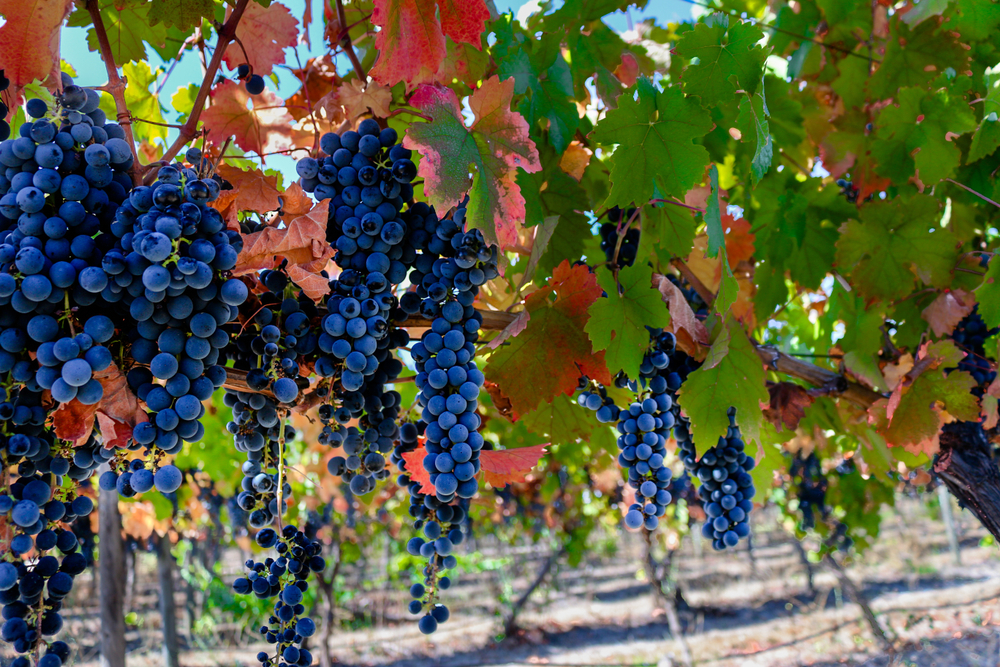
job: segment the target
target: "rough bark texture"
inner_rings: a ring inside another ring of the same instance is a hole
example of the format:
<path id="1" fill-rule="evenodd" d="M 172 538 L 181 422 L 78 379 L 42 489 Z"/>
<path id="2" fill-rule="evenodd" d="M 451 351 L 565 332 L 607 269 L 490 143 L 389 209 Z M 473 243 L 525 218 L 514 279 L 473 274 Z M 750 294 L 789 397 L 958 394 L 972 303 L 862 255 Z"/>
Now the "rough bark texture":
<path id="1" fill-rule="evenodd" d="M 101 650 L 100 661 L 101 667 L 125 667 L 125 634 L 124 612 L 126 576 L 123 540 L 121 534 L 121 517 L 118 507 L 118 494 L 112 491 L 101 493 L 99 497 L 99 539 L 100 603 L 101 627 Z"/>
<path id="2" fill-rule="evenodd" d="M 944 425 L 940 440 L 941 450 L 934 465 L 934 470 L 964 507 L 972 512 L 993 536 L 1000 540 L 1000 472 L 994 459 L 992 448 L 981 425 L 974 422 L 957 422 Z"/>

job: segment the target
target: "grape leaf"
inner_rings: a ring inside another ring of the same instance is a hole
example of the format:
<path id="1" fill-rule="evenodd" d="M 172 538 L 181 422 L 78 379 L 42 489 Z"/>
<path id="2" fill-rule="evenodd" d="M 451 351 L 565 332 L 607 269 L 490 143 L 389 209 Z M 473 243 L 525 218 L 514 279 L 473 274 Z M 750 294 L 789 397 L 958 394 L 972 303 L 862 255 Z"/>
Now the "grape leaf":
<path id="1" fill-rule="evenodd" d="M 741 89 L 752 95 L 762 82 L 763 66 L 769 50 L 759 43 L 764 35 L 759 27 L 747 21 L 734 21 L 731 25 L 729 16 L 715 13 L 703 23 L 698 23 L 681 37 L 675 48 L 676 53 L 688 59 L 698 58 L 698 63 L 690 65 L 684 70 L 684 89 L 687 94 L 699 96 L 705 106 L 733 100 L 737 90 Z"/>
<path id="2" fill-rule="evenodd" d="M 255 152 L 259 155 L 292 147 L 290 127 L 294 121 L 279 97 L 268 89 L 256 96 L 251 96 L 242 85 L 227 79 L 211 91 L 212 105 L 202 112 L 201 119 L 210 142 L 220 146 L 230 136 L 243 150 Z M 253 109 L 247 106 L 252 99 Z"/>
<path id="3" fill-rule="evenodd" d="M 917 195 L 908 200 L 897 198 L 869 203 L 860 209 L 859 220 L 850 220 L 842 225 L 840 238 L 837 244 L 837 265 L 851 276 L 851 283 L 866 297 L 889 300 L 905 296 L 911 292 L 917 279 L 926 284 L 943 287 L 949 284 L 953 268 L 958 258 L 955 239 L 949 230 L 940 228 L 937 224 L 940 216 L 938 202 L 928 195 Z"/>
<path id="4" fill-rule="evenodd" d="M 370 71 L 370 76 L 383 85 L 390 86 L 402 81 L 410 88 L 418 81 L 429 82 L 434 80 L 446 56 L 446 35 L 458 43 L 467 43 L 478 47 L 490 13 L 483 0 L 375 0 L 371 22 L 381 28 L 376 35 L 375 46 L 379 54 L 375 65 Z"/>
<path id="5" fill-rule="evenodd" d="M 424 178 L 424 192 L 430 204 L 442 211 L 457 205 L 468 191 L 470 198 L 466 217 L 469 227 L 482 229 L 485 237 L 503 249 L 517 243 L 517 230 L 525 221 L 525 200 L 515 179 L 519 168 L 531 173 L 541 169 L 538 152 L 528 133 L 527 122 L 517 113 L 509 110 L 514 90 L 513 78 L 502 82 L 494 75 L 470 96 L 468 105 L 474 116 L 473 126 L 466 128 L 457 97 L 452 89 L 423 86 L 410 98 L 410 103 L 432 118 L 431 122 L 415 123 L 406 129 L 403 145 L 421 154 L 418 175 Z"/>
<path id="6" fill-rule="evenodd" d="M 983 101 L 983 117 L 973 137 L 966 163 L 970 163 L 992 154 L 1000 144 L 1000 75 L 993 73 L 988 73 L 983 76 L 987 93 Z"/>
<path id="7" fill-rule="evenodd" d="M 549 402 L 560 394 L 574 394 L 579 376 L 585 375 L 605 384 L 610 384 L 611 379 L 602 353 L 593 349 L 585 329 L 589 317 L 587 309 L 600 298 L 601 290 L 594 275 L 583 265 L 571 267 L 567 260 L 555 269 L 547 285 L 529 295 L 524 301 L 530 318 L 524 330 L 490 355 L 484 373 L 510 403 L 512 417 L 516 420 L 522 414 L 536 409 L 541 402 Z"/>
<path id="8" fill-rule="evenodd" d="M 266 76 L 272 73 L 274 65 L 284 64 L 285 60 L 284 48 L 295 47 L 298 36 L 298 22 L 287 7 L 278 2 L 273 2 L 266 8 L 256 2 L 249 2 L 236 28 L 236 35 L 242 43 L 242 47 L 234 41 L 230 43 L 224 55 L 224 60 L 229 69 L 234 69 L 239 65 L 245 63 L 249 64 L 254 74 Z M 227 11 L 227 18 L 232 12 L 231 6 Z"/>
<path id="9" fill-rule="evenodd" d="M 708 242 L 707 257 L 717 257 L 720 249 L 726 250 L 725 245 L 725 234 L 722 227 L 721 212 L 719 197 L 719 178 L 717 166 L 713 163 L 709 170 L 709 177 L 710 193 L 706 203 L 705 213 L 704 217 Z"/>
<path id="10" fill-rule="evenodd" d="M 709 154 L 702 146 L 693 144 L 693 139 L 703 136 L 712 129 L 713 123 L 694 99 L 686 98 L 678 86 L 670 86 L 661 92 L 647 78 L 640 78 L 637 84 L 619 97 L 617 109 L 610 111 L 597 125 L 592 135 L 593 140 L 606 146 L 619 144 L 610 158 L 612 189 L 604 205 L 626 207 L 635 202 L 646 202 L 654 196 L 654 189 L 658 189 L 660 197 L 680 197 L 700 181 L 709 162 Z"/>
<path id="11" fill-rule="evenodd" d="M 958 33 L 964 42 L 987 40 L 1000 25 L 1000 8 L 992 3 L 968 2 L 953 0 L 943 15 L 948 19 L 947 28 Z"/>
<path id="12" fill-rule="evenodd" d="M 541 402 L 536 409 L 521 416 L 519 420 L 533 434 L 544 435 L 554 443 L 572 443 L 578 440 L 589 441 L 596 428 L 607 426 L 597 422 L 591 411 L 578 405 L 573 398 L 565 395 L 559 395 L 551 403 Z"/>
<path id="13" fill-rule="evenodd" d="M 133 123 L 133 131 L 137 141 L 147 140 L 151 143 L 154 139 L 158 139 L 165 144 L 168 136 L 167 127 L 153 123 L 166 123 L 158 96 L 150 92 L 150 86 L 156 85 L 158 70 L 154 72 L 145 61 L 135 63 L 126 63 L 122 68 L 122 73 L 127 82 L 124 95 L 127 108 L 136 117 L 151 121 L 152 123 Z M 102 107 L 109 119 L 116 118 L 117 112 L 111 96 L 102 96 Z"/>
<path id="14" fill-rule="evenodd" d="M 181 30 L 187 30 L 192 26 L 199 25 L 204 18 L 212 19 L 215 11 L 215 3 L 211 0 L 158 0 L 150 5 L 149 20 L 154 23 L 162 23 Z"/>
<path id="15" fill-rule="evenodd" d="M 100 0 L 101 17 L 106 30 L 114 59 L 120 65 L 130 61 L 147 61 L 146 43 L 160 47 L 165 45 L 168 31 L 164 24 L 151 22 L 149 15 L 153 3 L 142 0 Z M 71 27 L 82 27 L 91 25 L 91 18 L 88 11 L 81 5 L 70 17 L 67 25 Z M 87 34 L 88 47 L 90 51 L 100 51 L 96 31 L 91 27 Z"/>
<path id="16" fill-rule="evenodd" d="M 918 4 L 910 8 L 906 13 L 901 15 L 901 20 L 912 27 L 934 16 L 939 16 L 945 11 L 951 0 L 921 0 Z"/>
<path id="17" fill-rule="evenodd" d="M 18 89 L 36 80 L 43 81 L 51 74 L 55 74 L 54 80 L 58 81 L 61 24 L 73 7 L 73 0 L 0 0 L 0 13 L 6 21 L 0 28 L 0 66 L 13 89 Z"/>
<path id="18" fill-rule="evenodd" d="M 670 315 L 670 324 L 668 329 L 675 334 L 677 347 L 691 356 L 696 357 L 700 356 L 701 346 L 709 344 L 709 333 L 704 324 L 697 318 L 679 287 L 661 274 L 653 274 L 653 286 L 660 291 L 663 301 L 667 304 Z"/>
<path id="19" fill-rule="evenodd" d="M 950 335 L 954 330 L 958 323 L 972 311 L 975 305 L 975 301 L 971 294 L 960 289 L 943 291 L 922 311 L 922 316 L 930 325 L 932 331 L 939 337 Z"/>
<path id="20" fill-rule="evenodd" d="M 389 117 L 390 111 L 389 106 L 392 101 L 392 94 L 390 90 L 375 81 L 369 81 L 364 87 L 359 80 L 354 79 L 341 85 L 337 90 L 337 99 L 343 105 L 348 118 L 353 119 L 365 114 L 370 110 L 375 117 L 384 118 Z"/>
<path id="21" fill-rule="evenodd" d="M 773 149 L 768 120 L 769 114 L 762 87 L 759 94 L 749 95 L 740 101 L 737 125 L 742 134 L 742 140 L 754 147 L 750 165 L 753 182 L 757 184 L 770 167 L 773 155 Z"/>
<path id="22" fill-rule="evenodd" d="M 578 141 L 572 141 L 559 160 L 559 165 L 562 170 L 577 181 L 581 181 L 592 156 L 592 152 Z"/>
<path id="23" fill-rule="evenodd" d="M 514 77 L 516 94 L 525 96 L 518 108 L 532 127 L 537 127 L 540 122 L 548 128 L 548 138 L 557 153 L 563 153 L 573 138 L 580 121 L 576 106 L 572 100 L 574 91 L 571 71 L 565 59 L 557 50 L 547 48 L 545 43 L 528 37 L 519 30 L 515 33 L 512 15 L 503 15 L 494 26 L 497 37 L 494 54 L 498 64 L 498 75 L 503 79 Z M 538 47 L 529 51 L 534 44 Z"/>
<path id="24" fill-rule="evenodd" d="M 775 427 L 779 433 L 785 428 L 794 431 L 805 414 L 805 409 L 813 404 L 814 399 L 804 387 L 790 382 L 779 382 L 767 387 L 770 398 L 769 406 L 764 410 L 764 415 Z"/>
<path id="25" fill-rule="evenodd" d="M 486 345 L 490 349 L 497 349 L 503 343 L 509 339 L 518 335 L 525 329 L 530 319 L 530 315 L 529 311 L 525 310 L 519 313 L 503 330 Z"/>
<path id="26" fill-rule="evenodd" d="M 876 133 L 871 152 L 878 163 L 876 172 L 892 179 L 894 183 L 904 183 L 916 173 L 924 184 L 933 185 L 942 179 L 953 175 L 960 162 L 961 151 L 951 139 L 976 129 L 977 125 L 964 97 L 950 95 L 947 89 L 940 89 L 929 93 L 919 88 L 904 88 L 899 91 L 898 98 L 899 105 L 885 107 L 875 121 Z"/>
<path id="27" fill-rule="evenodd" d="M 504 450 L 481 450 L 480 455 L 481 468 L 483 475 L 483 480 L 495 488 L 499 488 L 512 483 L 524 482 L 528 472 L 536 466 L 548 444 Z"/>
<path id="28" fill-rule="evenodd" d="M 987 270 L 982 283 L 975 291 L 976 297 L 979 303 L 979 313 L 989 328 L 1000 326 L 1000 259 L 1000 255 L 994 254 L 987 266 Z"/>
<path id="29" fill-rule="evenodd" d="M 606 350 L 607 368 L 615 372 L 622 370 L 631 378 L 638 378 L 640 364 L 649 345 L 649 333 L 646 327 L 665 328 L 670 325 L 670 315 L 658 291 L 653 286 L 651 267 L 637 264 L 623 269 L 618 273 L 618 284 L 610 271 L 601 271 L 599 280 L 608 297 L 595 300 L 588 310 L 590 318 L 585 327 L 595 350 Z M 623 291 L 619 293 L 619 282 Z"/>
<path id="30" fill-rule="evenodd" d="M 891 446 L 902 446 L 914 453 L 923 452 L 932 456 L 937 450 L 937 439 L 942 425 L 953 418 L 968 421 L 978 420 L 980 410 L 976 397 L 970 393 L 977 384 L 970 374 L 964 371 L 951 370 L 946 373 L 945 368 L 953 368 L 964 355 L 950 339 L 922 345 L 917 363 L 906 379 L 899 383 L 887 403 L 878 402 L 869 409 L 869 414 L 889 421 L 881 433 Z M 918 375 L 915 371 L 919 365 L 923 370 Z"/>
<path id="31" fill-rule="evenodd" d="M 679 391 L 679 400 L 682 408 L 691 421 L 693 440 L 705 448 L 714 446 L 719 438 L 725 436 L 729 425 L 727 410 L 730 406 L 737 408 L 736 418 L 745 441 L 755 441 L 762 447 L 761 430 L 763 415 L 760 405 L 770 400 L 765 384 L 766 374 L 760 358 L 738 322 L 732 317 L 728 317 L 701 368 L 690 374 Z"/>
<path id="32" fill-rule="evenodd" d="M 326 229 L 329 204 L 327 199 L 315 206 L 311 211 L 288 222 L 286 227 L 280 229 L 271 227 L 244 236 L 244 248 L 238 257 L 237 264 L 232 273 L 236 276 L 249 274 L 265 268 L 273 268 L 285 260 L 291 265 L 301 265 L 304 270 L 315 273 L 325 268 L 326 264 L 334 255 L 334 251 L 326 241 Z"/>
<path id="33" fill-rule="evenodd" d="M 662 264 L 668 264 L 673 257 L 687 257 L 692 250 L 697 226 L 693 211 L 688 208 L 668 203 L 660 203 L 642 207 L 640 214 L 641 229 L 639 257 L 649 257 L 656 256 Z"/>
<path id="34" fill-rule="evenodd" d="M 426 495 L 434 495 L 436 490 L 430 479 L 430 473 L 424 468 L 423 461 L 427 454 L 425 446 L 422 444 L 415 449 L 408 452 L 404 452 L 402 456 L 405 462 L 405 469 L 411 479 L 420 485 L 420 492 Z"/>
<path id="35" fill-rule="evenodd" d="M 94 430 L 95 420 L 101 418 L 100 426 L 105 448 L 111 448 L 122 445 L 121 438 L 124 433 L 125 440 L 131 437 L 132 428 L 138 423 L 148 421 L 146 413 L 140 406 L 138 400 L 129 387 L 124 374 L 113 362 L 108 368 L 94 375 L 103 387 L 104 395 L 98 403 L 90 405 L 84 405 L 75 399 L 68 403 L 60 403 L 53 413 L 53 424 L 56 435 L 61 439 L 71 441 L 78 447 L 86 443 Z"/>
<path id="36" fill-rule="evenodd" d="M 277 187 L 277 176 L 273 174 L 269 175 L 257 169 L 246 170 L 220 163 L 217 170 L 219 174 L 233 185 L 233 189 L 221 191 L 219 197 L 209 205 L 222 212 L 232 204 L 235 212 L 247 212 L 266 213 L 277 210 L 281 204 Z"/>
<path id="37" fill-rule="evenodd" d="M 937 21 L 924 21 L 911 30 L 897 18 L 890 25 L 891 34 L 880 64 L 868 82 L 870 92 L 878 99 L 895 97 L 898 90 L 905 87 L 921 87 L 935 79 L 941 71 L 949 67 L 960 73 L 966 72 L 969 68 L 968 50 L 946 29 L 939 29 Z"/>

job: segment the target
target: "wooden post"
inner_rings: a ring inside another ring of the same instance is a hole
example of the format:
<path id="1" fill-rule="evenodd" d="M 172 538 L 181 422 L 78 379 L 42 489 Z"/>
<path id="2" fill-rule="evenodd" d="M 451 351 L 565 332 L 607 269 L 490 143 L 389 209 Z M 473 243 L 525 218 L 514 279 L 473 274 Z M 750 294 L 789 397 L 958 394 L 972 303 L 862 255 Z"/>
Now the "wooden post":
<path id="1" fill-rule="evenodd" d="M 124 544 L 121 533 L 122 527 L 118 504 L 118 494 L 114 491 L 102 491 L 99 496 L 99 557 L 100 587 L 101 648 L 100 661 L 101 667 L 125 667 L 125 633 L 124 610 L 126 577 L 124 553 Z M 109 469 L 104 465 L 103 470 Z"/>
<path id="2" fill-rule="evenodd" d="M 950 551 L 955 565 L 961 565 L 961 555 L 952 506 L 951 497 L 945 484 L 937 486 L 937 493 L 943 519 L 945 526 Z"/>
<path id="3" fill-rule="evenodd" d="M 159 605 L 163 627 L 163 644 L 162 648 L 165 667 L 179 667 L 179 647 L 177 625 L 177 610 L 176 605 L 173 572 L 175 563 L 171 550 L 171 544 L 167 535 L 161 536 L 156 535 L 157 566 L 160 594 Z"/>

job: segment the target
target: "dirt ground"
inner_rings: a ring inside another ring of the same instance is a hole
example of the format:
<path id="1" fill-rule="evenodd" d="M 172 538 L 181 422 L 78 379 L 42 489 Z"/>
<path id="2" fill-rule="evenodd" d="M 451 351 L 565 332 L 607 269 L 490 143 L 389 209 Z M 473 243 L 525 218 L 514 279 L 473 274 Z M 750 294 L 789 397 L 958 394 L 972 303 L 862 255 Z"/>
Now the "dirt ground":
<path id="1" fill-rule="evenodd" d="M 688 542 L 675 559 L 684 600 L 679 613 L 694 664 L 719 667 L 784 667 L 845 665 L 927 667 L 1000 667 L 1000 549 L 980 544 L 985 533 L 968 513 L 958 513 L 961 564 L 954 563 L 942 524 L 928 516 L 919 501 L 905 501 L 887 519 L 877 545 L 847 571 L 861 588 L 896 647 L 893 655 L 880 650 L 857 605 L 845 598 L 832 571 L 814 564 L 814 592 L 808 592 L 806 570 L 789 536 L 762 512 L 752 555 L 744 548 L 727 554 L 701 553 Z M 656 609 L 642 570 L 641 542 L 629 535 L 626 547 L 615 557 L 587 562 L 574 569 L 562 562 L 555 571 L 555 583 L 541 587 L 519 618 L 520 633 L 497 644 L 501 610 L 495 606 L 497 572 L 464 577 L 449 592 L 453 618 L 428 639 L 420 634 L 413 622 L 392 622 L 405 615 L 389 613 L 374 628 L 336 633 L 330 649 L 336 664 L 389 667 L 560 666 L 641 665 L 672 667 L 683 664 L 681 645 L 671 637 L 661 610 Z M 129 667 L 158 667 L 163 664 L 159 650 L 154 586 L 135 606 L 147 606 L 143 628 L 129 630 Z M 186 667 L 255 665 L 254 654 L 264 645 L 183 651 L 180 663 Z M 94 626 L 84 611 L 66 626 L 81 650 L 78 665 L 97 665 Z M 535 549 L 506 576 L 515 594 L 524 589 L 546 553 Z M 401 609 L 406 597 L 397 595 L 389 607 Z M 480 555 L 492 553 L 489 546 L 480 544 Z"/>

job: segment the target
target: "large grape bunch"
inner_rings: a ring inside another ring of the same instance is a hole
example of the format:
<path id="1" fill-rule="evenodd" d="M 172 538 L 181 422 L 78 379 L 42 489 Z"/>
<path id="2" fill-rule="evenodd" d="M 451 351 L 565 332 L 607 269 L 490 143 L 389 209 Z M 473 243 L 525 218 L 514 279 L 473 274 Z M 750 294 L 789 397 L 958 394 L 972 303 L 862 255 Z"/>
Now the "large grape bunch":
<path id="1" fill-rule="evenodd" d="M 122 356 L 119 335 L 124 321 L 102 260 L 117 244 L 110 231 L 118 209 L 127 201 L 133 183 L 129 173 L 135 159 L 121 127 L 107 122 L 95 91 L 82 89 L 63 74 L 63 90 L 52 107 L 38 99 L 27 100 L 27 119 L 18 129 L 18 136 L 0 142 L 0 333 L 0 422 L 3 426 L 0 438 L 4 486 L 0 488 L 0 512 L 13 534 L 0 563 L 0 601 L 4 606 L 0 636 L 22 655 L 11 664 L 26 667 L 41 653 L 40 664 L 57 667 L 69 658 L 67 645 L 50 639 L 62 627 L 61 606 L 76 577 L 88 564 L 69 525 L 92 512 L 93 502 L 80 485 L 115 454 L 93 433 L 72 444 L 57 437 L 51 428 L 52 409 L 71 401 L 92 405 L 103 398 L 102 374 L 110 371 L 115 355 Z"/>
<path id="2" fill-rule="evenodd" d="M 986 346 L 986 340 L 1000 333 L 1000 328 L 989 329 L 978 312 L 978 303 L 971 313 L 965 317 L 959 322 L 951 336 L 954 341 L 967 355 L 958 363 L 958 369 L 969 372 L 978 385 L 971 392 L 978 397 L 982 397 L 986 389 L 997 377 L 997 373 L 987 355 Z"/>
<path id="3" fill-rule="evenodd" d="M 610 208 L 607 214 L 608 222 L 602 223 L 599 230 L 601 241 L 601 247 L 610 266 L 627 267 L 633 264 L 637 255 L 640 236 L 640 231 L 638 227 L 631 227 L 626 230 L 622 230 L 622 226 L 633 221 L 636 211 L 635 207 L 622 211 L 618 206 Z M 624 236 L 618 241 L 623 232 Z"/>

